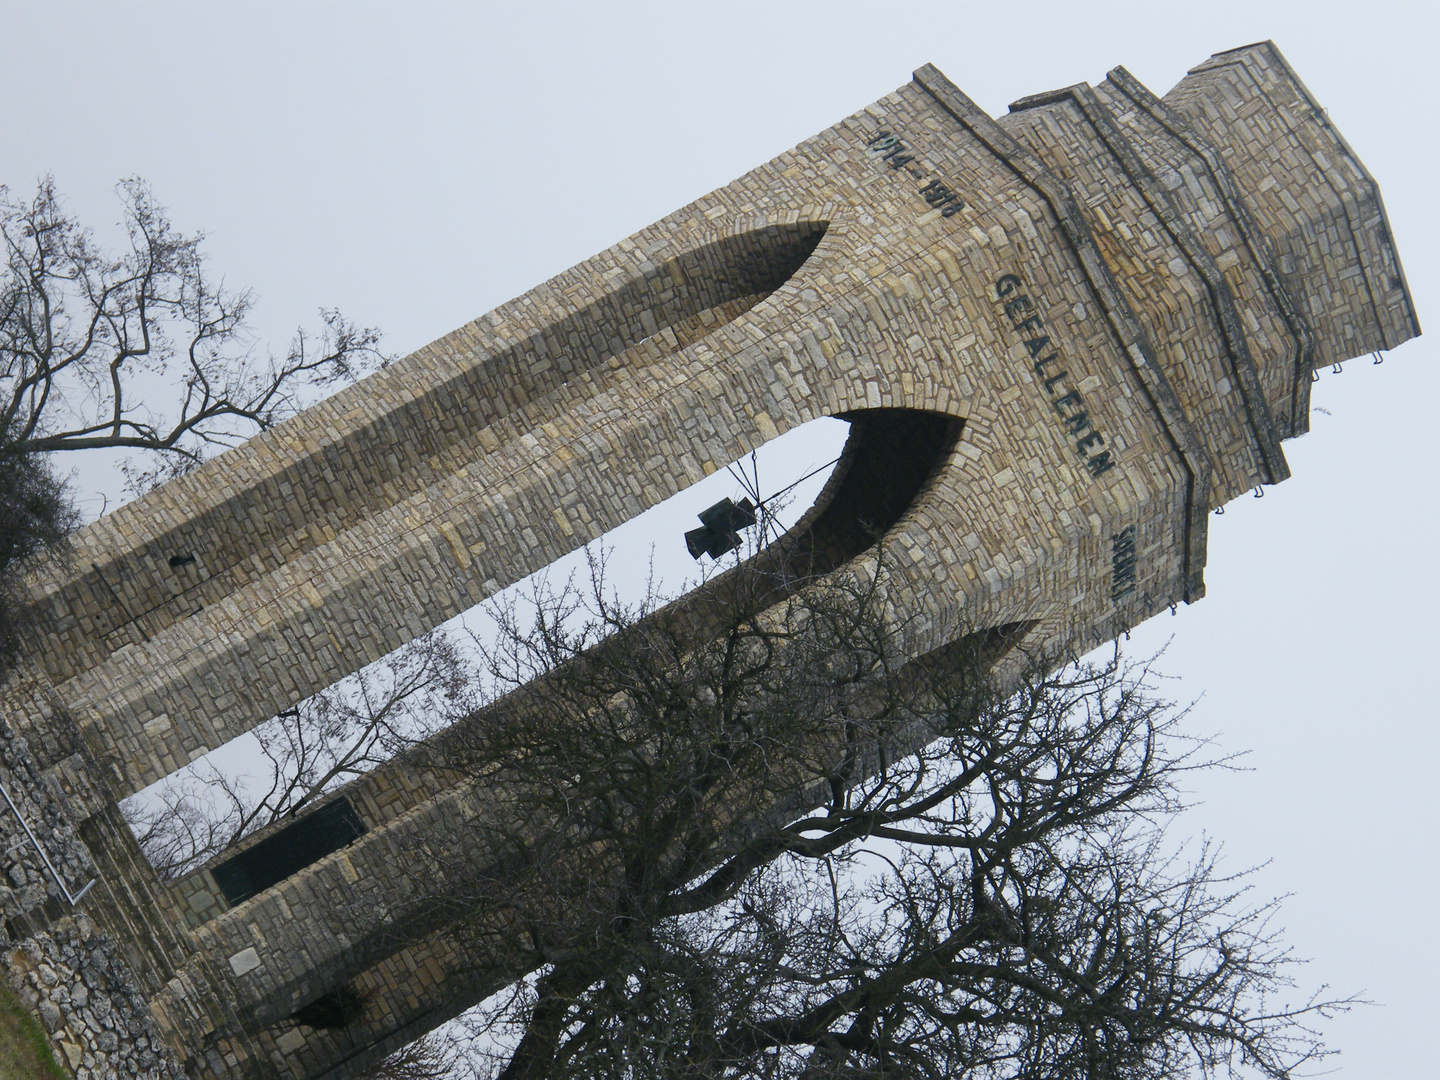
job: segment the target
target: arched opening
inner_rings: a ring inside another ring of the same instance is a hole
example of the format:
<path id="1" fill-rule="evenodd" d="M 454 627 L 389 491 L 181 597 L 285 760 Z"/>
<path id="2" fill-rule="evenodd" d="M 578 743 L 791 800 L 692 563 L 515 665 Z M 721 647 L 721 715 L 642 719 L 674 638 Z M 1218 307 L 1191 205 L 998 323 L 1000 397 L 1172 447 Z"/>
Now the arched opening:
<path id="1" fill-rule="evenodd" d="M 739 566 L 674 603 L 688 609 L 698 634 L 706 633 L 703 610 L 723 611 L 729 601 L 727 593 L 743 573 L 747 588 L 754 588 L 756 567 L 772 582 L 768 600 L 778 603 L 809 579 L 833 572 L 871 548 L 902 519 L 953 452 L 963 430 L 965 420 L 944 413 L 903 408 L 857 410 L 837 417 L 850 423 L 849 434 L 833 472 L 809 510 L 773 544 L 755 553 L 743 571 Z"/>
<path id="2" fill-rule="evenodd" d="M 173 882 L 188 922 L 198 925 L 289 877 L 393 817 L 410 800 L 422 798 L 427 787 L 399 785 L 377 795 L 364 782 L 402 747 L 435 731 L 412 712 L 429 708 L 433 700 L 424 689 L 402 702 L 398 691 L 425 682 L 424 664 L 405 660 L 408 645 L 194 760 L 122 803 L 122 809 L 160 874 Z M 739 492 L 728 470 L 722 469 L 441 626 L 463 643 L 469 631 L 487 635 L 492 611 L 513 602 L 523 605 L 545 579 L 562 585 L 572 575 L 583 581 L 588 573 L 587 556 L 602 551 L 613 552 L 606 581 L 628 604 L 645 596 L 653 569 L 661 595 L 684 596 L 703 576 L 683 548 L 682 531 L 694 522 L 694 513 L 722 494 Z M 852 425 L 827 416 L 792 430 L 756 450 L 766 496 L 790 488 L 791 504 L 778 508 L 776 522 L 783 531 L 808 512 L 842 450 Z M 258 798 L 273 787 L 283 798 L 304 755 L 303 769 L 316 777 L 330 774 L 341 751 L 360 744 L 356 734 L 335 753 L 314 738 L 291 738 L 286 725 L 318 719 L 317 705 L 325 709 L 326 740 L 336 731 L 365 731 L 350 719 L 376 714 L 375 703 L 395 703 L 384 724 L 395 734 L 351 756 L 360 765 L 299 806 L 288 801 L 273 822 L 251 832 L 251 822 L 267 821 L 271 813 L 251 817 Z M 192 835 L 206 842 L 218 835 L 220 851 L 188 843 Z M 230 824 L 215 835 L 205 823 L 219 819 Z M 172 826 L 180 847 L 164 847 Z M 348 780 L 363 790 L 346 795 Z M 366 687 L 359 683 L 378 672 Z"/>
<path id="3" fill-rule="evenodd" d="M 385 405 L 372 418 L 218 502 L 188 516 L 140 548 L 128 550 L 77 575 L 47 610 L 36 613 L 40 632 L 54 634 L 54 644 L 36 657 L 58 683 L 97 663 L 121 646 L 146 640 L 364 519 L 397 503 L 483 454 L 486 434 L 495 425 L 512 425 L 502 438 L 518 436 L 534 418 L 519 415 L 585 375 L 602 384 L 609 369 L 652 364 L 696 342 L 745 314 L 791 279 L 812 255 L 828 228 L 824 220 L 769 225 L 730 235 L 647 267 L 598 296 L 587 290 L 570 313 L 423 390 L 385 399 L 387 372 L 369 384 Z M 461 352 L 477 347 L 468 337 L 454 347 Z M 84 627 L 75 626 L 75 611 L 88 613 Z M 405 374 L 405 360 L 394 371 Z"/>
<path id="4" fill-rule="evenodd" d="M 840 418 L 851 422 L 850 434 L 840 461 L 812 511 L 781 541 L 786 558 L 793 572 L 803 577 L 831 572 L 872 546 L 901 519 L 955 448 L 964 426 L 964 420 L 942 413 L 910 409 L 872 409 L 843 414 Z"/>
<path id="5" fill-rule="evenodd" d="M 846 444 L 816 500 L 778 540 L 750 557 L 771 560 L 765 571 L 775 575 L 779 586 L 838 568 L 870 548 L 907 515 L 952 452 L 963 427 L 961 420 L 941 414 L 910 410 L 874 410 L 846 415 Z M 296 852 L 319 835 L 314 823 L 330 806 L 363 816 L 371 813 L 374 794 L 360 791 L 370 778 L 362 778 L 232 857 L 229 866 L 212 864 L 208 871 L 213 884 L 244 870 L 251 884 L 276 883 L 306 867 L 293 865 Z M 333 989 L 293 1015 L 308 1025 L 348 1027 L 361 1021 L 336 1006 Z M 244 903 L 251 894 L 225 890 L 227 904 Z M 393 782 L 394 774 L 382 786 L 387 792 L 406 787 Z M 367 955 L 379 955 L 379 945 L 366 941 Z M 388 819 L 375 818 L 371 827 L 384 828 Z M 780 476 L 769 486 L 773 489 L 786 479 Z M 315 846 L 315 860 L 324 854 Z M 678 546 L 678 533 L 669 538 Z M 274 903 L 257 897 L 256 903 Z M 412 789 L 422 799 L 425 792 Z"/>
<path id="6" fill-rule="evenodd" d="M 832 572 L 872 547 L 907 514 L 951 454 L 963 429 L 963 420 L 941 413 L 909 409 L 862 410 L 813 423 L 818 437 L 804 452 L 796 449 L 806 437 L 806 424 L 772 443 L 786 443 L 789 471 L 769 461 L 763 467 L 766 490 L 761 495 L 784 489 L 791 476 L 814 472 L 816 462 L 825 462 L 843 433 L 844 443 L 828 477 L 818 474 L 810 487 L 797 489 L 806 505 L 790 507 L 783 532 L 769 546 L 752 547 L 746 559 L 746 570 L 759 569 L 772 591 L 765 599 L 777 602 L 815 576 Z M 371 761 L 369 770 L 285 816 L 176 882 L 185 909 L 196 925 L 299 872 L 330 853 L 381 826 L 454 781 L 427 775 L 414 754 L 387 763 Z M 710 619 L 724 609 L 725 593 L 741 573 L 738 565 L 697 585 L 655 613 L 687 625 L 687 634 L 703 635 Z M 702 492 L 705 481 L 647 513 L 679 503 L 679 520 L 695 514 L 712 496 Z M 685 557 L 674 510 L 658 539 Z M 597 540 L 598 547 L 617 544 L 618 529 Z M 712 493 L 725 476 L 717 474 L 706 491 Z M 547 569 L 557 574 L 565 573 L 560 563 Z"/>

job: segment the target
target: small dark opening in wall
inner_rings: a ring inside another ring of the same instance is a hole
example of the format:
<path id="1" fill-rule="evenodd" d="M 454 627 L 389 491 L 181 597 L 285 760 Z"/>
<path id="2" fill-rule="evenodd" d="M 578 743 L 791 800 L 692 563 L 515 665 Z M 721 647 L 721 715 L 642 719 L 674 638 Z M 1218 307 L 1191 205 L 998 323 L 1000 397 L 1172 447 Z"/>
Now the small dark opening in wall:
<path id="1" fill-rule="evenodd" d="M 1004 624 L 988 629 L 971 633 L 910 662 L 937 671 L 963 672 L 972 671 L 979 675 L 987 672 L 1008 655 L 1039 624 L 1035 619 Z"/>
<path id="2" fill-rule="evenodd" d="M 168 560 L 168 565 L 172 568 L 178 568 L 195 563 L 196 557 L 192 554 L 186 554 L 184 555 L 173 555 Z"/>
<path id="3" fill-rule="evenodd" d="M 238 904 L 349 844 L 366 831 L 348 800 L 341 796 L 262 840 L 211 870 L 212 876 L 231 906 Z"/>
<path id="4" fill-rule="evenodd" d="M 300 1008 L 292 1016 L 293 1020 L 319 1030 L 337 1030 L 350 1026 L 364 1017 L 365 997 L 347 985 L 332 991 Z"/>

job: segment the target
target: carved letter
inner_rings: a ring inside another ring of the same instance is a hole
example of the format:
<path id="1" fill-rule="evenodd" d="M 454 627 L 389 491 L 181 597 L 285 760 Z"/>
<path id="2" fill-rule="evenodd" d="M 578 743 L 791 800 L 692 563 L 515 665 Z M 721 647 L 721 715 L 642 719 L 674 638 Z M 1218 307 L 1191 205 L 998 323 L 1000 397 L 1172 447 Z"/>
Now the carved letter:
<path id="1" fill-rule="evenodd" d="M 1108 451 L 1102 451 L 1094 457 L 1087 459 L 1086 464 L 1093 477 L 1097 477 L 1112 468 L 1114 464 Z"/>
<path id="2" fill-rule="evenodd" d="M 1026 339 L 1024 343 L 1029 351 L 1032 358 L 1039 354 L 1051 342 L 1047 335 L 1035 338 Z M 1032 320 L 1028 319 L 1024 321 L 1029 322 Z M 1032 318 L 1038 318 L 1033 315 Z"/>
<path id="3" fill-rule="evenodd" d="M 1006 274 L 997 280 L 995 287 L 996 289 L 997 298 L 1006 296 L 1013 292 L 1024 283 L 1016 275 L 1010 274 Z"/>
<path id="4" fill-rule="evenodd" d="M 1065 410 L 1068 405 L 1082 405 L 1082 399 L 1078 393 L 1071 391 L 1054 400 L 1052 404 L 1056 412 L 1064 419 L 1067 415 Z M 1054 377 L 1057 381 L 1067 373 L 1063 372 Z M 1047 380 L 1047 392 L 1049 389 L 1049 380 Z M 1081 416 L 1085 411 L 1081 410 Z"/>

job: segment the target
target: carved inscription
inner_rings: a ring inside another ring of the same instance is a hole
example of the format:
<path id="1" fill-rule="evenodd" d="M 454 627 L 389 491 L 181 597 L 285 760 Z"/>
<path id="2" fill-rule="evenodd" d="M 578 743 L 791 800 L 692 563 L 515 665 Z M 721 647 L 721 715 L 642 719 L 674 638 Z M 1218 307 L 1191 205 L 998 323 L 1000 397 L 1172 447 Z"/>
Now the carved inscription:
<path id="1" fill-rule="evenodd" d="M 1112 537 L 1112 581 L 1110 594 L 1112 602 L 1117 602 L 1135 591 L 1136 585 L 1136 564 L 1135 527 L 1131 525 Z"/>
<path id="2" fill-rule="evenodd" d="M 1042 385 L 1055 413 L 1073 441 L 1075 451 L 1094 478 L 1113 468 L 1114 462 L 1102 435 L 1093 425 L 1081 394 L 1069 382 L 1070 377 L 1058 350 L 1047 333 L 1042 319 L 1029 295 L 1021 291 L 1024 284 L 1017 275 L 1007 274 L 997 280 L 995 287 L 996 299 L 1003 302 L 1004 312 L 1028 351 L 1036 378 Z"/>
<path id="3" fill-rule="evenodd" d="M 930 174 L 917 162 L 915 153 L 897 136 L 888 131 L 883 130 L 876 133 L 867 143 L 867 151 L 895 170 L 903 170 L 916 180 L 926 180 Z M 930 178 L 928 182 L 916 190 L 916 194 L 920 195 L 932 209 L 939 209 L 943 217 L 951 217 L 966 206 L 962 198 L 943 180 Z"/>

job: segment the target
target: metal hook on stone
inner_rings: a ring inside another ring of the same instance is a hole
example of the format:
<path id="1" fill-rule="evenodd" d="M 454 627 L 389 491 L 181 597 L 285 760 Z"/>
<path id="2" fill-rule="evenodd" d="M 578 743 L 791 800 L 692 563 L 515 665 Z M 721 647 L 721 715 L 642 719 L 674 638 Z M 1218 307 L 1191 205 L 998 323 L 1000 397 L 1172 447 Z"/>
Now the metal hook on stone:
<path id="1" fill-rule="evenodd" d="M 1336 362 L 1332 369 L 1332 374 L 1339 374 L 1343 373 L 1343 368 L 1341 363 Z"/>
<path id="2" fill-rule="evenodd" d="M 1254 498 L 1263 498 L 1264 494 L 1263 485 L 1257 485 L 1254 490 Z"/>
<path id="3" fill-rule="evenodd" d="M 1172 617 L 1177 614 L 1177 605 L 1174 603 L 1170 603 L 1169 607 Z"/>
<path id="4" fill-rule="evenodd" d="M 1312 369 L 1311 378 L 1311 382 L 1316 382 L 1320 381 L 1320 377 L 1317 371 Z"/>
<path id="5" fill-rule="evenodd" d="M 1216 508 L 1214 512 L 1216 516 L 1220 516 L 1224 515 L 1225 511 L 1224 505 Z"/>
<path id="6" fill-rule="evenodd" d="M 1383 353 L 1377 351 L 1372 353 L 1373 361 L 1373 365 L 1381 365 L 1384 361 Z"/>

